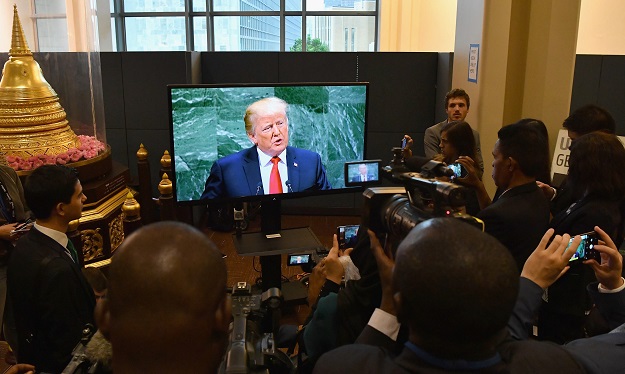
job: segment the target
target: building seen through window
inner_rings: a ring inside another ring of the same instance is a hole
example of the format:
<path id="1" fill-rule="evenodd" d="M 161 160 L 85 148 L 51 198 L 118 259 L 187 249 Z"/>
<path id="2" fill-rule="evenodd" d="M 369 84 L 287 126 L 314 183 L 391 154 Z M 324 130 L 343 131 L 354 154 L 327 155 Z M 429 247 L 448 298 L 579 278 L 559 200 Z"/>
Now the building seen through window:
<path id="1" fill-rule="evenodd" d="M 109 0 L 113 51 L 304 51 L 375 51 L 378 19 L 378 0 L 285 0 L 282 10 L 280 0 Z M 61 3 L 66 3 L 60 0 L 52 0 Z"/>

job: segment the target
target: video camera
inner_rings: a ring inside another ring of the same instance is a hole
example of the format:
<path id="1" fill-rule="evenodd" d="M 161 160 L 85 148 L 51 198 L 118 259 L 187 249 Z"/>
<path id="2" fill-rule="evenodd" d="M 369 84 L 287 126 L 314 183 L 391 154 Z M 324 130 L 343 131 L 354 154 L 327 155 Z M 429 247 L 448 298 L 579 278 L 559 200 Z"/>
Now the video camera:
<path id="1" fill-rule="evenodd" d="M 483 222 L 475 217 L 463 213 L 466 200 L 466 188 L 456 184 L 435 179 L 435 177 L 451 177 L 454 172 L 443 163 L 420 157 L 403 158 L 403 148 L 392 147 L 393 159 L 389 165 L 380 168 L 380 175 L 394 184 L 402 185 L 402 187 L 373 187 L 366 189 L 364 193 L 365 201 L 363 211 L 363 224 L 380 235 L 385 234 L 397 240 L 403 239 L 411 229 L 421 222 L 434 217 L 451 217 L 465 220 L 483 230 Z"/>
<path id="2" fill-rule="evenodd" d="M 220 367 L 219 373 L 295 373 L 295 366 L 287 355 L 276 347 L 274 338 L 277 333 L 279 322 L 282 297 L 279 288 L 272 288 L 262 293 L 253 292 L 251 286 L 245 282 L 239 282 L 232 288 L 232 311 L 233 319 L 230 341 L 224 360 Z"/>
<path id="3" fill-rule="evenodd" d="M 82 332 L 82 337 L 75 347 L 72 352 L 72 357 L 69 363 L 62 372 L 62 374 L 94 374 L 99 372 L 100 368 L 99 369 L 100 364 L 97 360 L 93 360 L 87 353 L 87 345 L 96 331 L 95 327 L 91 324 L 86 324 Z"/>

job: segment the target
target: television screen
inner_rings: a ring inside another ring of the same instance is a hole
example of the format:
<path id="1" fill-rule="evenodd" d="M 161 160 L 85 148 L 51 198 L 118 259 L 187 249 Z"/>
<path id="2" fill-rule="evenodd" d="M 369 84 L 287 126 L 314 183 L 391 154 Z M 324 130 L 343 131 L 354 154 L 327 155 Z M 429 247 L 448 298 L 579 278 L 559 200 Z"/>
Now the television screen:
<path id="1" fill-rule="evenodd" d="M 253 200 L 278 193 L 280 197 L 292 197 L 345 191 L 344 163 L 364 159 L 367 110 L 367 83 L 319 83 L 265 84 L 253 85 L 168 85 L 172 149 L 173 180 L 176 201 L 182 203 L 207 203 L 235 199 Z"/>

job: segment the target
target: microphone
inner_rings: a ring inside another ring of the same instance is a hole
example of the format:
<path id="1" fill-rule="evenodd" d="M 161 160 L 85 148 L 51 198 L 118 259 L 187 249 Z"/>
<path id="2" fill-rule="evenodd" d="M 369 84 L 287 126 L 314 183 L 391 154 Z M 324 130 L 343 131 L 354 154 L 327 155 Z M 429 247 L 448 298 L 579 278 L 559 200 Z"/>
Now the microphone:
<path id="1" fill-rule="evenodd" d="M 264 194 L 263 189 L 262 181 L 257 184 L 256 195 Z"/>
<path id="2" fill-rule="evenodd" d="M 411 171 L 419 172 L 425 177 L 439 177 L 444 176 L 451 177 L 455 175 L 452 169 L 451 169 L 441 162 L 432 160 L 425 157 L 417 156 L 413 156 L 405 159 L 405 164 L 407 168 Z"/>
<path id="3" fill-rule="evenodd" d="M 286 187 L 287 185 L 287 190 L 289 193 L 293 193 L 295 191 L 293 191 L 291 182 L 288 179 L 285 183 Z"/>

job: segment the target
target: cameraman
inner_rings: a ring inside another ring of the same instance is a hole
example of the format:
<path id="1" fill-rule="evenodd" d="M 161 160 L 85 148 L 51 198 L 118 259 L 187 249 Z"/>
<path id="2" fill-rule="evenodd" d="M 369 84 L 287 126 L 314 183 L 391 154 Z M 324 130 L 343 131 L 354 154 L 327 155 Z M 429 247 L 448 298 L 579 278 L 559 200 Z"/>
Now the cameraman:
<path id="1" fill-rule="evenodd" d="M 459 182 L 476 190 L 481 210 L 476 216 L 485 222 L 485 232 L 493 236 L 506 246 L 515 259 L 520 272 L 526 259 L 539 242 L 549 223 L 549 203 L 536 183 L 536 176 L 543 172 L 545 160 L 544 155 L 546 139 L 535 127 L 520 121 L 501 128 L 498 133 L 498 139 L 493 148 L 492 178 L 500 193 L 491 201 L 483 183 L 478 177 L 474 160 L 462 155 L 457 161 L 467 169 L 469 175 L 465 178 L 458 178 Z"/>

